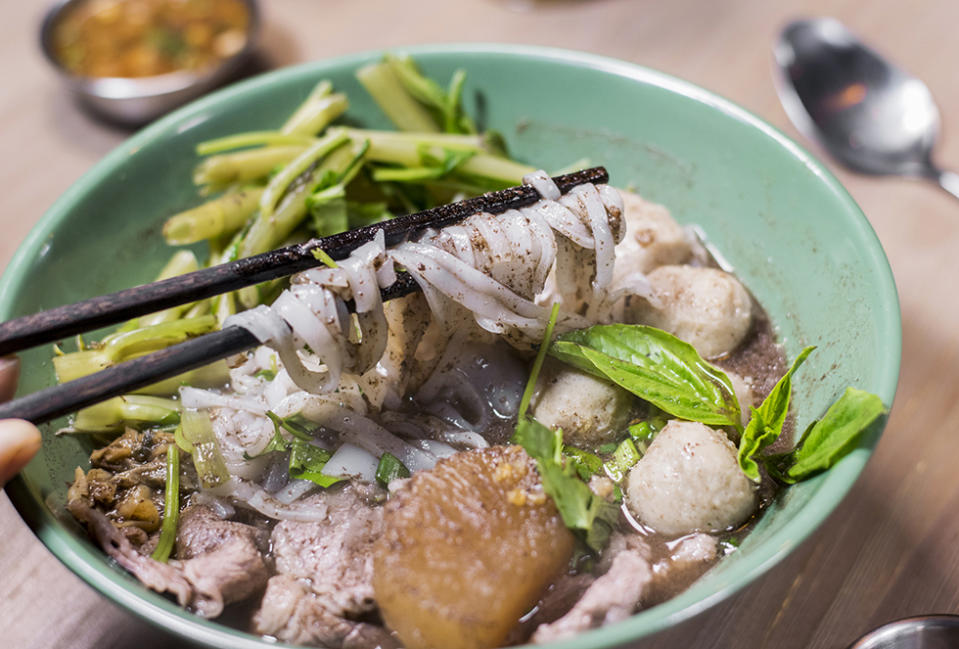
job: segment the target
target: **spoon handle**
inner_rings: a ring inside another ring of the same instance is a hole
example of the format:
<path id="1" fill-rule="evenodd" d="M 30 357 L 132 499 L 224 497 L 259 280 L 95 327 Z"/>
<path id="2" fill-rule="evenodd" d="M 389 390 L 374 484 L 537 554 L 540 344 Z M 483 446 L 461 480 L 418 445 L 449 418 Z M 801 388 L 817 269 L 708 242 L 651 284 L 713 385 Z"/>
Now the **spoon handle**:
<path id="1" fill-rule="evenodd" d="M 939 185 L 946 192 L 959 199 L 959 174 L 954 172 L 936 169 L 934 173 L 931 175 L 931 179 Z"/>

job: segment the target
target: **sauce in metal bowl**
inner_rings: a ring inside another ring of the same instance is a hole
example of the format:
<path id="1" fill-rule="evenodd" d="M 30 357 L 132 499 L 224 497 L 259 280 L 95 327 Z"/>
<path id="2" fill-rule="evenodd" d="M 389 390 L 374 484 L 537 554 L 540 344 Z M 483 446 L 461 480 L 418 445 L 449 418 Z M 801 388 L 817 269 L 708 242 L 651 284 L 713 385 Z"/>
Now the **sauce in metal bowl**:
<path id="1" fill-rule="evenodd" d="M 67 8 L 54 26 L 52 42 L 55 57 L 66 70 L 79 76 L 136 78 L 153 76 L 179 71 L 195 71 L 214 66 L 241 51 L 247 41 L 251 18 L 246 2 L 239 0 L 84 0 Z"/>

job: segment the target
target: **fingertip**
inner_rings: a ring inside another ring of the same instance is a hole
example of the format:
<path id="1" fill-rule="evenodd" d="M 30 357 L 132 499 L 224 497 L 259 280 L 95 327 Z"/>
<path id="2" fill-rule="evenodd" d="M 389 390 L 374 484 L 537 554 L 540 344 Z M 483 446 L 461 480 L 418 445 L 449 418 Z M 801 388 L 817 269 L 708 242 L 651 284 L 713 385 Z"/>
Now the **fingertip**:
<path id="1" fill-rule="evenodd" d="M 12 419 L 0 421 L 0 484 L 5 483 L 24 468 L 40 449 L 42 442 L 40 431 L 31 423 L 24 420 Z"/>
<path id="2" fill-rule="evenodd" d="M 15 356 L 8 356 L 6 357 L 0 357 L 0 402 L 10 400 L 15 393 L 20 371 L 20 366 L 19 359 Z"/>

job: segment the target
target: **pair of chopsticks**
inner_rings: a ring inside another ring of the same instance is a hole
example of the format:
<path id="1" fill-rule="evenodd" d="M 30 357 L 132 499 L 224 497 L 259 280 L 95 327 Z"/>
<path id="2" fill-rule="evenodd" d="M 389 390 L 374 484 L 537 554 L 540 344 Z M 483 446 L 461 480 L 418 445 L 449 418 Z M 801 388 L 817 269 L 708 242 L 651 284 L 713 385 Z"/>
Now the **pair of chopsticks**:
<path id="1" fill-rule="evenodd" d="M 387 247 L 396 245 L 428 229 L 446 227 L 480 211 L 496 214 L 535 203 L 541 196 L 532 186 L 524 185 L 498 191 L 323 238 L 316 239 L 266 253 L 0 323 L 0 357 L 9 354 L 178 305 L 192 302 L 322 265 L 313 252 L 322 251 L 334 260 L 341 260 L 383 230 Z M 0 419 L 19 418 L 39 424 L 112 397 L 121 395 L 257 346 L 260 342 L 246 329 L 232 326 L 108 368 L 87 376 L 25 396 L 0 406 Z M 578 184 L 608 182 L 608 173 L 602 166 L 552 178 L 564 195 Z M 400 273 L 396 283 L 382 290 L 383 300 L 403 296 L 418 288 L 408 274 Z"/>

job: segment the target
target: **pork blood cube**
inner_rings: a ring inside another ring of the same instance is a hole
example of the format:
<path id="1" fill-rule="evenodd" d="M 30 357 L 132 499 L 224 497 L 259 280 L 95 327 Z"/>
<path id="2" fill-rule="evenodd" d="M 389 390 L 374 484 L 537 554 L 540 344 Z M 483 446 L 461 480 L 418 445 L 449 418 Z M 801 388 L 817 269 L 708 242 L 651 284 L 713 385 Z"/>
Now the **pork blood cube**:
<path id="1" fill-rule="evenodd" d="M 479 649 L 500 646 L 519 618 L 534 606 L 546 588 L 566 568 L 573 549 L 573 536 L 565 526 L 552 500 L 544 494 L 534 463 L 519 446 L 499 446 L 461 453 L 440 461 L 432 470 L 417 473 L 406 485 L 394 492 L 386 506 L 384 533 L 374 545 L 374 593 L 385 622 L 396 632 L 406 649 Z"/>

